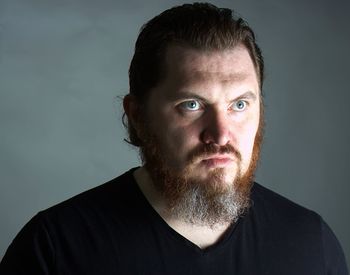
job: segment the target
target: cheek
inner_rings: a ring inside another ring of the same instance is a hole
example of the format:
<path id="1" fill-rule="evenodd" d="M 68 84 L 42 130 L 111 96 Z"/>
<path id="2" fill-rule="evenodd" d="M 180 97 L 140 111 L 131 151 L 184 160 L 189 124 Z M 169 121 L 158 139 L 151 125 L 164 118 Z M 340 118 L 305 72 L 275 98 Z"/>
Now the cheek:
<path id="1" fill-rule="evenodd" d="M 250 160 L 252 153 L 254 145 L 255 139 L 256 134 L 258 130 L 259 122 L 257 119 L 253 119 L 255 120 L 250 123 L 247 123 L 248 126 L 247 126 L 242 129 L 241 130 L 241 134 L 239 138 L 238 137 L 239 143 L 239 148 L 243 159 Z"/>
<path id="2" fill-rule="evenodd" d="M 169 127 L 166 134 L 167 138 L 166 139 L 168 144 L 172 147 L 173 151 L 180 153 L 184 151 L 186 151 L 190 148 L 196 145 L 197 136 L 196 133 L 195 127 Z"/>
<path id="3" fill-rule="evenodd" d="M 252 154 L 253 146 L 254 146 L 255 134 L 257 132 L 255 132 L 251 131 L 253 132 L 248 133 L 241 138 L 241 142 L 240 146 L 241 148 L 241 152 L 242 154 L 247 156 L 248 158 Z"/>
<path id="4" fill-rule="evenodd" d="M 175 125 L 169 125 L 169 124 L 161 130 L 162 142 L 161 146 L 163 147 L 163 151 L 167 156 L 168 161 L 172 166 L 181 167 L 187 161 L 189 152 L 193 150 L 194 147 L 198 146 L 198 135 L 195 133 L 197 132 L 195 127 L 179 127 Z"/>

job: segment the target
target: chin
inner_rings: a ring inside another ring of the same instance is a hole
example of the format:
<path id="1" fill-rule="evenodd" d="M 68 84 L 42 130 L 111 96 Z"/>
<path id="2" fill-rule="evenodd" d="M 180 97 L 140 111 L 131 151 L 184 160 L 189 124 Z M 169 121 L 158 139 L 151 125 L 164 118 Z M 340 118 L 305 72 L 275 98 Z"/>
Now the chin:
<path id="1" fill-rule="evenodd" d="M 213 169 L 209 169 L 201 171 L 201 169 L 196 170 L 196 174 L 192 175 L 188 174 L 188 179 L 198 183 L 198 184 L 203 185 L 210 187 L 210 186 L 215 189 L 223 191 L 232 188 L 232 186 L 235 182 L 238 175 L 237 176 L 236 168 L 217 168 Z"/>

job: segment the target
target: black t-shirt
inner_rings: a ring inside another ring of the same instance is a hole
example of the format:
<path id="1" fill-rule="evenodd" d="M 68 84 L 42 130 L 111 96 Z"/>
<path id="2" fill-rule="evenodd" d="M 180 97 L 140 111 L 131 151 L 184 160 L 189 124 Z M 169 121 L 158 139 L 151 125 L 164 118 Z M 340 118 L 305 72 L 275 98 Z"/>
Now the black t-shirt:
<path id="1" fill-rule="evenodd" d="M 107 183 L 95 188 L 39 213 L 22 229 L 8 249 L 0 265 L 0 275 L 17 274 L 99 274 L 153 274 L 173 275 L 196 274 L 288 275 L 344 275 L 348 274 L 342 250 L 335 236 L 319 215 L 299 206 L 255 183 L 251 193 L 252 205 L 248 212 L 234 225 L 228 230 L 219 242 L 205 249 L 201 249 L 169 227 L 151 206 L 143 195 L 134 179 L 130 171 Z"/>

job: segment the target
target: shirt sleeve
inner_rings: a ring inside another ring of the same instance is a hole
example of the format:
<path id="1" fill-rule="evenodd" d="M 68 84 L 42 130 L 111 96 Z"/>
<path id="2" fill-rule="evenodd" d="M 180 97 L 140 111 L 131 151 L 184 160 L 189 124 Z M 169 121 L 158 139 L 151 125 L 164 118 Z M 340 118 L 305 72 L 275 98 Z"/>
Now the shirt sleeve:
<path id="1" fill-rule="evenodd" d="M 39 213 L 30 220 L 17 235 L 7 250 L 0 264 L 0 274 L 5 275 L 37 274 L 39 275 L 44 274 L 50 274 L 54 265 L 54 251 L 51 238 L 40 213 Z"/>
<path id="2" fill-rule="evenodd" d="M 323 245 L 324 253 L 327 275 L 349 275 L 344 254 L 340 244 L 336 237 L 328 225 L 324 222 L 322 222 L 322 227 Z"/>

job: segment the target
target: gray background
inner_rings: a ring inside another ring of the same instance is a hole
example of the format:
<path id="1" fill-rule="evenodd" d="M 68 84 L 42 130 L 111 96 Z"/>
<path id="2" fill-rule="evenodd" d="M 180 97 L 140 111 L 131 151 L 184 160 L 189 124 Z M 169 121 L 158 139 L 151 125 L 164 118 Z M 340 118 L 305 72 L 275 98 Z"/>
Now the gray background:
<path id="1" fill-rule="evenodd" d="M 120 1 L 46 0 L 0 0 L 0 210 L 0 259 L 18 230 L 37 212 L 85 190 L 102 183 L 118 175 L 127 169 L 138 164 L 137 152 L 123 142 L 125 132 L 120 121 L 122 112 L 120 97 L 128 92 L 127 70 L 132 55 L 133 47 L 140 26 L 159 12 L 184 1 L 137 0 Z M 350 68 L 349 1 L 333 0 L 302 1 L 290 0 L 212 1 L 217 5 L 237 9 L 256 31 L 258 41 L 265 55 L 267 71 L 265 90 L 267 128 L 262 160 L 257 179 L 263 184 L 299 203 L 318 212 L 332 227 L 343 246 L 349 263 L 350 251 L 349 191 L 350 149 L 349 103 L 350 99 L 349 77 Z"/>

